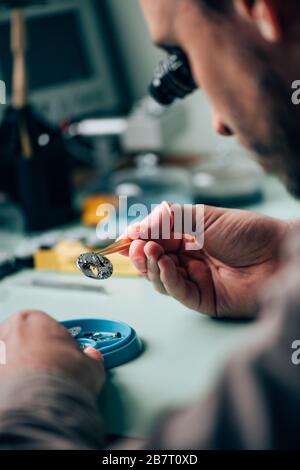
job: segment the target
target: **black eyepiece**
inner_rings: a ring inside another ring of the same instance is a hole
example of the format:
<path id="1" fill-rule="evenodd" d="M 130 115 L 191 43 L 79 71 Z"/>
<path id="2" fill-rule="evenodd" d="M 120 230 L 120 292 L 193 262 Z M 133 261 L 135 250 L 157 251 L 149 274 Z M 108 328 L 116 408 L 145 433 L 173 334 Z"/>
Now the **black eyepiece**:
<path id="1" fill-rule="evenodd" d="M 193 78 L 187 57 L 181 49 L 176 49 L 163 61 L 159 64 L 149 89 L 151 95 L 160 105 L 170 105 L 177 99 L 182 99 L 197 89 L 197 86 Z"/>

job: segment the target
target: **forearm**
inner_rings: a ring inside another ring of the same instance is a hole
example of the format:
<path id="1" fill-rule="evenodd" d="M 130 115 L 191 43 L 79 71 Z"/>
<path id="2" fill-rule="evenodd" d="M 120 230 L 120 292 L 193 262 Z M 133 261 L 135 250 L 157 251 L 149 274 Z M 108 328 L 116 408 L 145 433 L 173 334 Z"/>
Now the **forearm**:
<path id="1" fill-rule="evenodd" d="M 0 449 L 52 449 L 98 449 L 104 446 L 103 429 L 95 401 L 89 393 L 79 387 L 75 382 L 67 380 L 63 377 L 46 371 L 42 371 L 19 377 L 2 378 L 0 382 Z"/>

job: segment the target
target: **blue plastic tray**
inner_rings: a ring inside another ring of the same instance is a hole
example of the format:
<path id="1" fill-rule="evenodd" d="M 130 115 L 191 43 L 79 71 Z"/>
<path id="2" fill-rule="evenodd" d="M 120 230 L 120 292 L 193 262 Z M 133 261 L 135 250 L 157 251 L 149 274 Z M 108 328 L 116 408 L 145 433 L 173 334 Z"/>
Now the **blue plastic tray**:
<path id="1" fill-rule="evenodd" d="M 125 323 L 103 319 L 80 319 L 61 322 L 64 327 L 68 329 L 81 326 L 82 330 L 79 335 L 75 338 L 78 343 L 83 345 L 90 346 L 101 351 L 104 357 L 105 368 L 110 369 L 126 363 L 137 357 L 142 351 L 142 343 L 135 331 L 135 330 Z M 115 339 L 110 339 L 98 343 L 94 340 L 85 338 L 84 335 L 88 333 L 97 333 L 95 332 L 120 333 L 120 337 Z"/>

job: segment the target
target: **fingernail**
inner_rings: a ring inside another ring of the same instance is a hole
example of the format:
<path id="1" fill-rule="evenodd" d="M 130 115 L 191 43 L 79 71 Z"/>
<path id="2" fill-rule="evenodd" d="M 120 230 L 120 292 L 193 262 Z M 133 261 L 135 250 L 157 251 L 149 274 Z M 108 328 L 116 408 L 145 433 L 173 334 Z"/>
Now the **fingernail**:
<path id="1" fill-rule="evenodd" d="M 149 241 L 147 244 L 146 242 L 144 249 L 144 253 L 148 260 L 149 260 L 154 257 L 153 256 L 151 252 L 151 247 Z"/>
<path id="2" fill-rule="evenodd" d="M 145 266 L 144 259 L 145 258 L 139 257 L 133 259 L 134 263 L 139 270 L 144 270 L 144 264 Z"/>
<path id="3" fill-rule="evenodd" d="M 99 360 L 104 361 L 104 358 L 102 354 L 99 350 L 96 349 L 91 347 L 87 347 L 84 351 L 85 354 L 89 356 Z"/>

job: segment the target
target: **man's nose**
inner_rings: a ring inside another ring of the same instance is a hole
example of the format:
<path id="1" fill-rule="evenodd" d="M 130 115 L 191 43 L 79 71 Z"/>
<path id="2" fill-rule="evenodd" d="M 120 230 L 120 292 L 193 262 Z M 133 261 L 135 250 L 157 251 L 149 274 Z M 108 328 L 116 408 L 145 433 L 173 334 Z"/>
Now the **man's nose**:
<path id="1" fill-rule="evenodd" d="M 213 125 L 215 132 L 223 136 L 233 136 L 234 133 L 233 132 L 230 128 L 230 127 L 225 124 L 214 111 L 213 114 L 213 118 L 212 116 L 213 124 Z"/>

